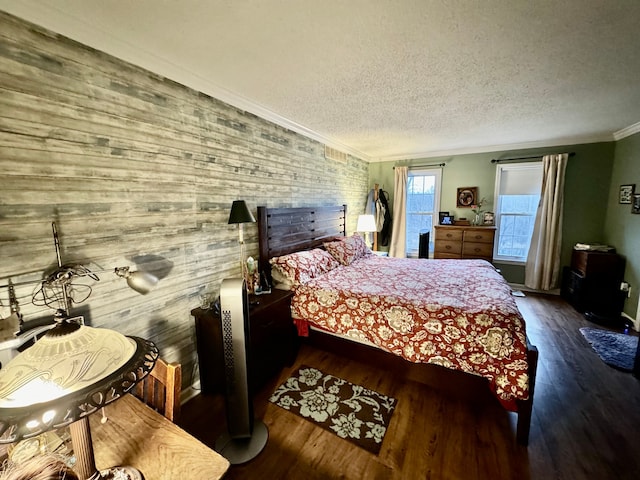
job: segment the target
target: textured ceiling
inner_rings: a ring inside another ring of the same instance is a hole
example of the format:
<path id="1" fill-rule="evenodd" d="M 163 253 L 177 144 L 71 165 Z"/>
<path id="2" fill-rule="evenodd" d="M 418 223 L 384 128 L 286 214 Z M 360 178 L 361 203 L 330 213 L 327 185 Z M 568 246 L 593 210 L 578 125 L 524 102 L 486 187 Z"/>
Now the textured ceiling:
<path id="1" fill-rule="evenodd" d="M 169 1 L 147 0 L 0 0 L 1 9 L 131 62 L 345 151 L 373 160 L 427 157 L 436 155 L 612 140 L 626 131 L 636 131 L 640 119 L 640 1 L 636 0 L 457 0 L 191 0 Z"/>

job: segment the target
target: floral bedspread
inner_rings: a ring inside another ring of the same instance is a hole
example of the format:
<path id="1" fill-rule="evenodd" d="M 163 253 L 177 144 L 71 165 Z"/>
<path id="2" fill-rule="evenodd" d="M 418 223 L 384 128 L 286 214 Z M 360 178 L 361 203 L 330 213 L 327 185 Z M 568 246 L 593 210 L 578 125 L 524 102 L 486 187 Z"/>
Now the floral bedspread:
<path id="1" fill-rule="evenodd" d="M 292 313 L 297 322 L 308 322 L 321 329 L 366 341 L 415 363 L 431 363 L 488 378 L 493 391 L 505 405 L 513 404 L 513 399 L 528 399 L 528 371 L 525 324 L 512 296 L 510 287 L 490 263 L 483 260 L 433 260 L 388 258 L 372 255 L 357 260 L 348 266 L 340 266 L 297 287 L 292 302 Z"/>

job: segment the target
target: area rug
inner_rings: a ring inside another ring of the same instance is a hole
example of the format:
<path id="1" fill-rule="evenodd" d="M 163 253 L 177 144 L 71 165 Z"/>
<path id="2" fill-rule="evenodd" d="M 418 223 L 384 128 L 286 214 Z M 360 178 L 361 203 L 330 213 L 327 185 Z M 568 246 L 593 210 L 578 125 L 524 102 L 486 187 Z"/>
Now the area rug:
<path id="1" fill-rule="evenodd" d="M 638 337 L 594 328 L 584 327 L 579 330 L 585 338 L 591 345 L 593 349 L 606 364 L 625 371 L 632 371 L 634 366 L 635 357 L 638 346 Z"/>
<path id="2" fill-rule="evenodd" d="M 271 403 L 296 414 L 345 439 L 349 440 L 374 454 L 379 453 L 388 425 L 396 405 L 396 399 L 376 392 L 334 376 L 326 374 L 312 367 L 302 366 L 297 373 L 276 389 L 270 398 Z"/>

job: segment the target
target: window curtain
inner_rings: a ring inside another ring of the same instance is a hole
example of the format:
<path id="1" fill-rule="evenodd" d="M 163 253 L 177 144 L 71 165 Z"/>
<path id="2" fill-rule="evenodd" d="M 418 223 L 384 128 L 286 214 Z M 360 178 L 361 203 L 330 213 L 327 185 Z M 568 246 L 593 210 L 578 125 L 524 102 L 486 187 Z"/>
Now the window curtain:
<path id="1" fill-rule="evenodd" d="M 389 251 L 389 256 L 402 258 L 406 257 L 406 200 L 408 177 L 408 167 L 395 167 L 394 194 L 393 213 L 396 220 L 393 222 L 391 239 Z"/>
<path id="2" fill-rule="evenodd" d="M 563 199 L 565 172 L 569 155 L 565 154 L 543 156 L 543 175 L 541 196 L 536 215 L 535 224 L 525 268 L 525 287 L 537 290 L 551 290 L 557 286 L 559 274 L 562 233 Z"/>

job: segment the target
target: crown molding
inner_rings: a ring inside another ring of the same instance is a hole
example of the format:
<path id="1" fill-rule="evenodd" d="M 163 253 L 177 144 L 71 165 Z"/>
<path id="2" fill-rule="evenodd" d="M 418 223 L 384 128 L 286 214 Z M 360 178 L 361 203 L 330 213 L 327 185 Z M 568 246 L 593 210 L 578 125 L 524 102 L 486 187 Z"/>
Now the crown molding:
<path id="1" fill-rule="evenodd" d="M 250 113 L 284 128 L 368 162 L 372 160 L 369 155 L 286 118 L 259 104 L 211 82 L 165 59 L 125 41 L 102 29 L 97 25 L 90 24 L 70 13 L 61 11 L 49 3 L 41 3 L 36 0 L 25 0 L 18 2 L 7 0 L 0 0 L 0 8 L 10 14 L 117 58 L 176 82 L 221 101 L 237 109 Z"/>
<path id="2" fill-rule="evenodd" d="M 417 159 L 548 147 L 567 145 L 617 141 L 640 132 L 640 122 L 610 134 L 581 137 L 571 137 L 550 141 L 542 141 L 517 144 L 503 144 L 478 147 L 435 151 L 411 152 L 386 156 L 374 157 L 329 137 L 323 135 L 284 117 L 259 104 L 217 85 L 193 73 L 160 57 L 116 37 L 96 25 L 89 24 L 68 12 L 61 11 L 53 4 L 36 0 L 23 0 L 19 2 L 12 0 L 0 0 L 0 9 L 64 36 L 172 80 L 215 98 L 235 108 L 250 113 L 284 128 L 368 162 L 381 162 Z"/>
<path id="3" fill-rule="evenodd" d="M 632 135 L 640 132 L 640 122 L 639 122 L 624 128 L 613 133 L 613 136 L 616 141 L 618 141 Z"/>
<path id="4" fill-rule="evenodd" d="M 411 153 L 403 155 L 393 155 L 374 158 L 370 163 L 380 162 L 412 160 L 450 156 L 508 151 L 551 147 L 606 142 L 611 142 L 615 140 L 612 134 L 602 134 L 582 137 L 568 137 L 554 140 L 530 142 L 525 143 L 492 145 L 479 147 L 424 152 L 418 153 Z"/>

